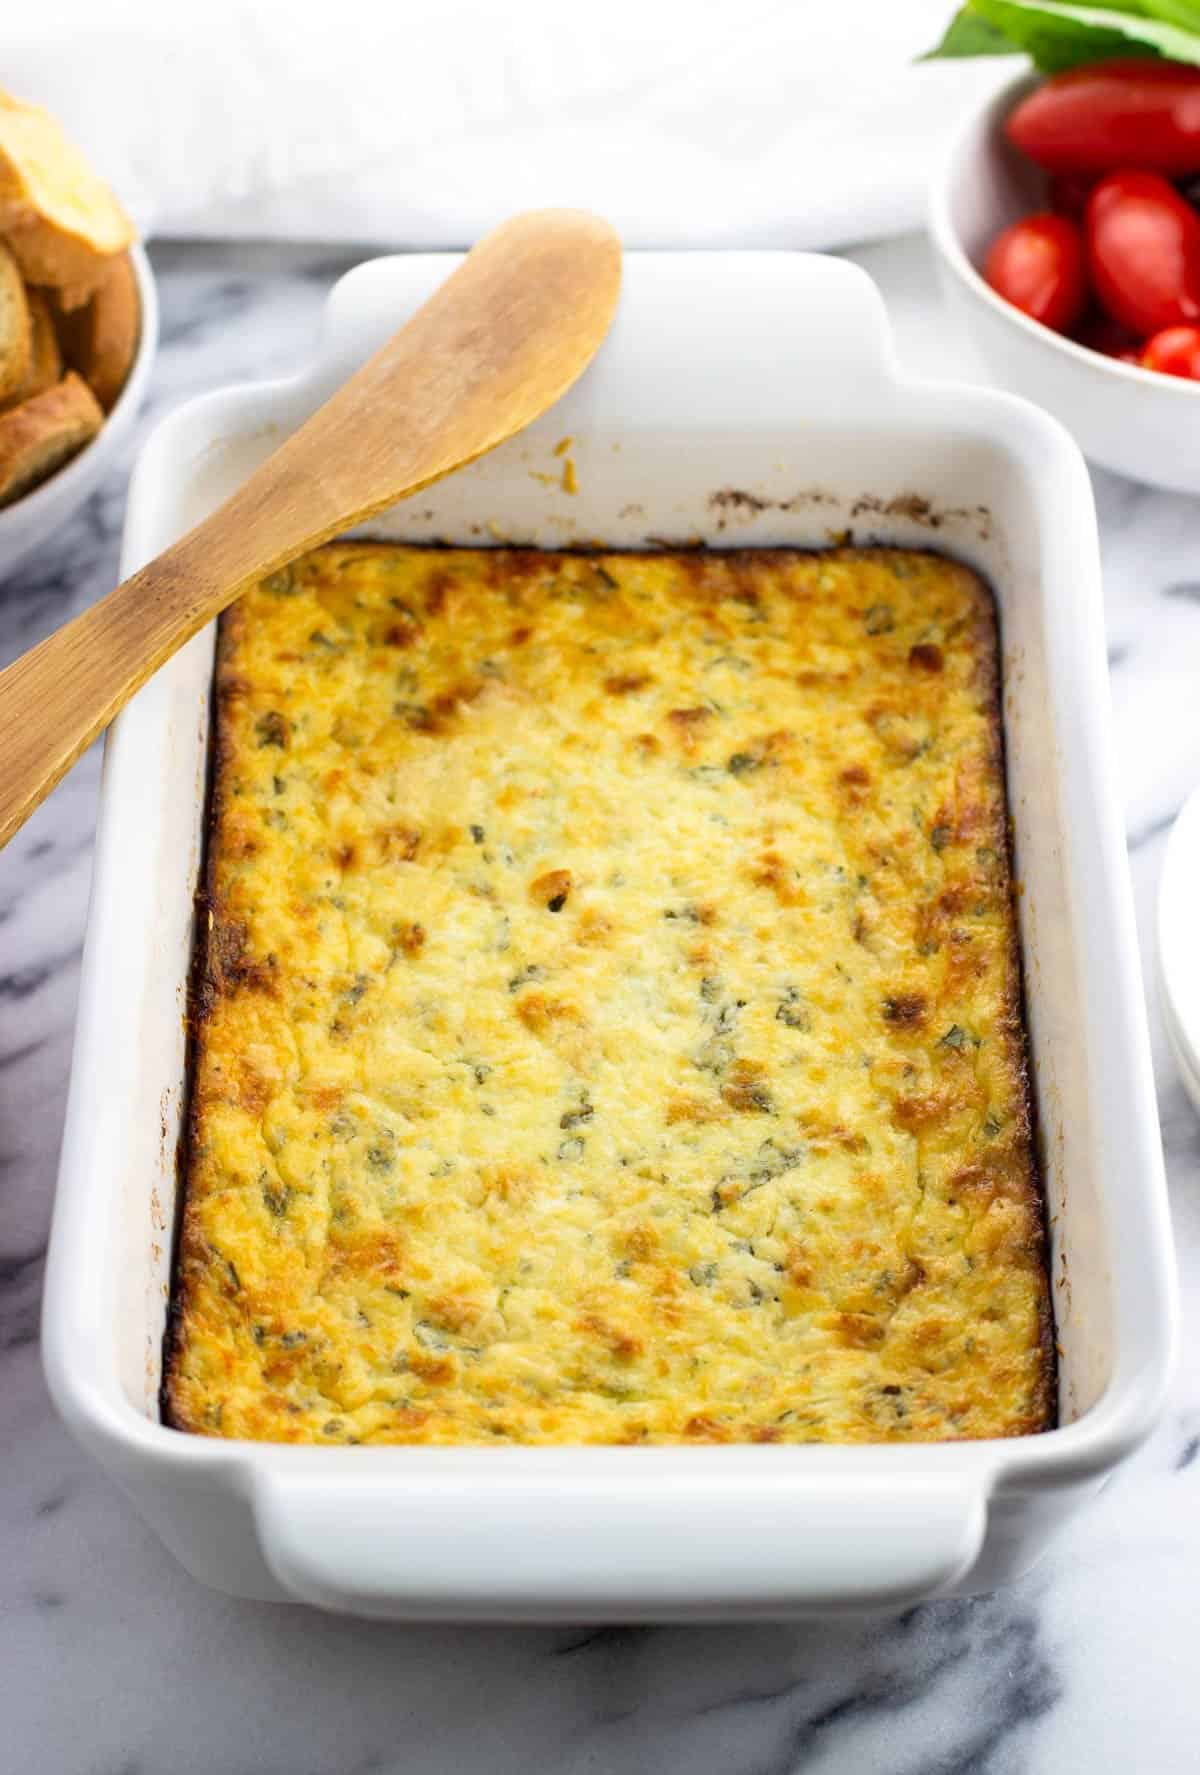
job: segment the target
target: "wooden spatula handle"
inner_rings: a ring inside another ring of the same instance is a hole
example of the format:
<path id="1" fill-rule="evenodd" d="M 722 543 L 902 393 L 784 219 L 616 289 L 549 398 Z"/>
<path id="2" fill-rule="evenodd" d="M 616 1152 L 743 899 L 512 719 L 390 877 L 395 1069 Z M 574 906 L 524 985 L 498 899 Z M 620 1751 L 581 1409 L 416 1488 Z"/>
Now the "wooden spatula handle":
<path id="1" fill-rule="evenodd" d="M 4 845 L 134 692 L 178 645 L 175 622 L 164 624 L 163 644 L 152 654 L 144 651 L 148 607 L 153 610 L 155 585 L 170 568 L 171 557 L 165 555 L 11 664 L 0 676 L 0 846 Z M 205 620 L 198 588 L 195 633 Z M 169 603 L 174 612 L 184 582 L 181 578 Z M 121 645 L 133 631 L 136 645 Z M 131 675 L 130 660 L 138 661 L 139 670 Z"/>
<path id="2" fill-rule="evenodd" d="M 136 690 L 180 647 L 247 586 L 310 548 L 477 458 L 542 414 L 577 379 L 602 341 L 615 311 L 620 281 L 620 243 L 608 224 L 578 211 L 546 211 L 512 218 L 483 239 L 428 301 L 207 520 L 81 616 L 0 673 L 0 847 L 8 839 Z"/>
<path id="3" fill-rule="evenodd" d="M 277 534 L 280 501 L 290 505 L 297 493 L 295 482 L 279 470 L 279 452 L 209 518 L 95 604 L 0 672 L 0 848 L 9 839 L 132 695 L 239 590 L 281 563 L 271 557 L 269 538 Z M 309 532 L 340 528 L 338 509 L 307 488 Z"/>

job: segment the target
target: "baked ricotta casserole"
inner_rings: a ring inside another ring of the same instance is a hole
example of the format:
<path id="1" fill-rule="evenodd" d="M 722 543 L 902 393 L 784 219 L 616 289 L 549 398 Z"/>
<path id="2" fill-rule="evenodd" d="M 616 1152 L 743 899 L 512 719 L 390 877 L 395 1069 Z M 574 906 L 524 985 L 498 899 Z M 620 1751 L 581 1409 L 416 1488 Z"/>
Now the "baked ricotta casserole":
<path id="1" fill-rule="evenodd" d="M 339 544 L 320 549 L 243 596 L 220 627 L 211 821 L 193 1007 L 193 1069 L 182 1226 L 163 1395 L 167 1422 L 204 1435 L 321 1443 L 885 1442 L 1011 1436 L 1047 1428 L 1055 1402 L 1041 1197 L 1031 1132 L 1003 767 L 995 619 L 989 592 L 967 568 L 929 553 L 870 550 L 574 554 Z"/>

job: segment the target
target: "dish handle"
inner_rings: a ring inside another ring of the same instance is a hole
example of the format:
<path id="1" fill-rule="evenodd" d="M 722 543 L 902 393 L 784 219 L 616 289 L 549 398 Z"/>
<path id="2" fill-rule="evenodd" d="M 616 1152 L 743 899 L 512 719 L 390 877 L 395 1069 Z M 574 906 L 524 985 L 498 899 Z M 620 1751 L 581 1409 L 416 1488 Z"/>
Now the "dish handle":
<path id="1" fill-rule="evenodd" d="M 639 1618 L 678 1619 L 744 1612 L 767 1616 L 819 1610 L 900 1607 L 948 1590 L 967 1574 L 979 1554 L 986 1524 L 986 1493 L 979 1479 L 915 1473 L 870 1476 L 766 1474 L 722 1480 L 719 1473 L 675 1483 L 663 1474 L 580 1479 L 579 1471 L 532 1477 L 527 1466 L 519 1476 L 483 1472 L 390 1477 L 259 1474 L 253 1490 L 258 1531 L 266 1562 L 287 1594 L 318 1607 L 383 1618 L 628 1619 L 633 1596 Z"/>

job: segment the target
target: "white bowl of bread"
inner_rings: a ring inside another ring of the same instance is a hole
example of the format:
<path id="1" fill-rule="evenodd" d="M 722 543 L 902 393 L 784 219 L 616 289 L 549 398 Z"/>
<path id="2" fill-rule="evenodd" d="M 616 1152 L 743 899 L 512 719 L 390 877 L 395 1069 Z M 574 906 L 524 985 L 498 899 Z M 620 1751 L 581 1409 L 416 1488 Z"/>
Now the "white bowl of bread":
<path id="1" fill-rule="evenodd" d="M 0 581 L 79 506 L 112 462 L 140 404 L 157 342 L 157 306 L 152 272 L 124 209 L 47 113 L 0 93 Z"/>

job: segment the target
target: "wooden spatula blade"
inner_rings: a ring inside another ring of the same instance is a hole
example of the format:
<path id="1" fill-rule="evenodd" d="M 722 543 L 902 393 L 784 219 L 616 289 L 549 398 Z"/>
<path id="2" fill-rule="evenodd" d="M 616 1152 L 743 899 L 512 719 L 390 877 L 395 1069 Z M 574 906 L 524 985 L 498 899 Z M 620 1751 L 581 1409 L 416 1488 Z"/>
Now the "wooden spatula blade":
<path id="1" fill-rule="evenodd" d="M 0 673 L 0 845 L 4 844 L 141 684 L 249 583 L 492 449 L 546 411 L 585 370 L 609 329 L 620 293 L 620 243 L 608 224 L 581 211 L 549 210 L 517 216 L 487 235 L 413 317 L 210 517 L 102 600 Z"/>

